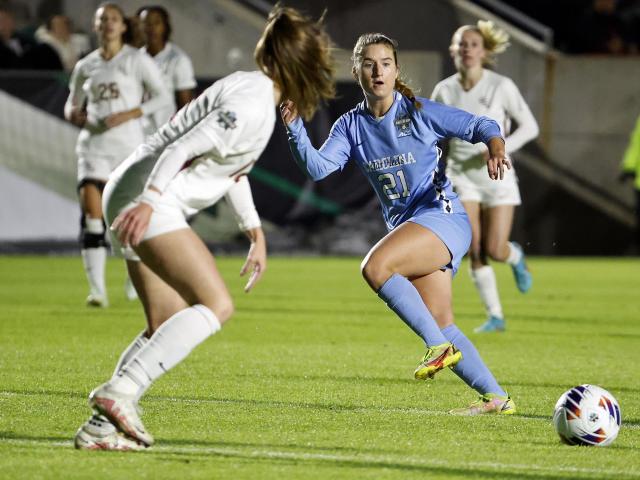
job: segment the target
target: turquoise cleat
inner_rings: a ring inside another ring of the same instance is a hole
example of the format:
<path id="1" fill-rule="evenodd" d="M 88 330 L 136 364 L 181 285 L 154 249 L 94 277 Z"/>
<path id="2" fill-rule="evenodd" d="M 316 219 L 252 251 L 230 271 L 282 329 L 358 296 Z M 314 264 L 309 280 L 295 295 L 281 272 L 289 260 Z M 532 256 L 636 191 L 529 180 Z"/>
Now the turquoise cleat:
<path id="1" fill-rule="evenodd" d="M 528 269 L 525 259 L 525 256 L 521 246 L 515 242 L 510 242 L 523 253 L 520 260 L 516 265 L 512 265 L 512 268 L 517 288 L 522 293 L 526 293 L 531 289 L 533 281 L 532 276 Z"/>
<path id="2" fill-rule="evenodd" d="M 487 321 L 480 326 L 474 329 L 474 333 L 484 333 L 503 332 L 505 329 L 505 323 L 504 319 L 496 316 L 491 315 L 487 320 Z"/>

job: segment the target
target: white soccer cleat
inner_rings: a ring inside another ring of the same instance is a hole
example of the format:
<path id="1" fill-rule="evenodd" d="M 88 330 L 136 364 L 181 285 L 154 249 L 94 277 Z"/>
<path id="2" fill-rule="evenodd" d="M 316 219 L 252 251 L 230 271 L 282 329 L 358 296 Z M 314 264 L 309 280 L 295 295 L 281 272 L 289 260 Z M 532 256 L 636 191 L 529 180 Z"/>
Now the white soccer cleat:
<path id="1" fill-rule="evenodd" d="M 154 442 L 152 435 L 145 428 L 138 414 L 136 401 L 134 396 L 128 396 L 112 390 L 108 382 L 93 390 L 89 397 L 89 406 L 109 419 L 114 425 L 119 430 L 126 435 L 141 442 L 150 447 Z"/>
<path id="2" fill-rule="evenodd" d="M 76 449 L 85 450 L 136 451 L 144 450 L 148 448 L 143 444 L 126 436 L 117 430 L 115 426 L 106 419 L 94 414 L 78 430 L 74 439 L 74 445 Z"/>
<path id="3" fill-rule="evenodd" d="M 86 300 L 86 306 L 91 307 L 108 308 L 109 304 L 107 297 L 103 295 L 91 293 L 88 296 Z"/>

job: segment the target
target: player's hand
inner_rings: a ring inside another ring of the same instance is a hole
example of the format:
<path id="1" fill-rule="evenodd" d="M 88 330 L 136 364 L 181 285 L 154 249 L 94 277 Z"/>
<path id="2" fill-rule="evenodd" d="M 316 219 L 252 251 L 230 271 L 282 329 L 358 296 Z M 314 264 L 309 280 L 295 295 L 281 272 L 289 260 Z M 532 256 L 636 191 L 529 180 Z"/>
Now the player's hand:
<path id="1" fill-rule="evenodd" d="M 244 276 L 247 272 L 251 272 L 247 283 L 244 289 L 245 293 L 250 292 L 253 287 L 260 279 L 266 269 L 266 262 L 267 258 L 266 243 L 264 236 L 261 229 L 257 229 L 258 233 L 252 241 L 249 250 L 246 260 L 240 272 L 240 276 Z"/>
<path id="2" fill-rule="evenodd" d="M 504 177 L 505 166 L 507 169 L 511 169 L 511 163 L 509 159 L 504 155 L 500 155 L 496 156 L 490 156 L 487 165 L 488 173 L 490 178 L 494 180 L 502 180 Z"/>
<path id="3" fill-rule="evenodd" d="M 504 177 L 504 173 L 505 169 L 511 169 L 511 161 L 507 158 L 504 147 L 504 141 L 500 137 L 495 137 L 490 139 L 488 146 L 488 152 L 487 169 L 489 176 L 492 180 L 502 180 Z"/>
<path id="4" fill-rule="evenodd" d="M 141 202 L 136 206 L 120 213 L 113 222 L 110 228 L 117 234 L 117 237 L 123 246 L 137 246 L 140 242 L 148 227 L 153 208 L 147 203 Z"/>
<path id="5" fill-rule="evenodd" d="M 280 111 L 281 117 L 285 125 L 289 125 L 298 118 L 298 112 L 295 103 L 290 100 L 284 100 L 280 105 Z"/>
<path id="6" fill-rule="evenodd" d="M 70 114 L 69 121 L 74 125 L 81 128 L 84 127 L 87 121 L 87 114 L 84 108 L 77 107 L 73 107 Z"/>

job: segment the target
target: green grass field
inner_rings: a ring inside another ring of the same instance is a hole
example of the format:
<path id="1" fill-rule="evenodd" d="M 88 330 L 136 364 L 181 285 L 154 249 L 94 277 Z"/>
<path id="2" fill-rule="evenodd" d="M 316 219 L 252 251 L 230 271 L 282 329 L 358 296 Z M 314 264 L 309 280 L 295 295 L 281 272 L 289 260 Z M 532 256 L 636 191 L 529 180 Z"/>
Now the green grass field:
<path id="1" fill-rule="evenodd" d="M 484 313 L 463 265 L 454 283 L 456 319 L 518 405 L 517 416 L 463 418 L 446 415 L 448 409 L 472 402 L 476 395 L 448 370 L 429 383 L 413 381 L 412 371 L 424 352 L 421 343 L 366 286 L 359 276 L 359 259 L 305 258 L 272 258 L 264 279 L 251 294 L 244 294 L 238 273 L 242 258 L 220 259 L 219 265 L 236 301 L 237 313 L 224 330 L 203 344 L 184 362 L 158 381 L 142 400 L 145 424 L 158 443 L 146 453 L 76 452 L 71 443 L 76 429 L 91 414 L 85 399 L 92 388 L 107 379 L 121 352 L 144 325 L 140 306 L 123 299 L 124 265 L 112 258 L 108 267 L 111 308 L 91 311 L 82 304 L 87 291 L 79 257 L 0 257 L 0 478 L 84 478 L 383 479 L 398 478 L 615 479 L 640 478 L 640 261 L 633 259 L 530 259 L 535 281 L 533 291 L 523 296 L 516 291 L 507 266 L 496 266 L 509 331 L 483 337 L 469 332 L 483 320 Z M 563 391 L 579 383 L 593 383 L 608 389 L 622 405 L 623 425 L 616 443 L 606 448 L 568 447 L 560 443 L 550 422 L 554 404 Z"/>

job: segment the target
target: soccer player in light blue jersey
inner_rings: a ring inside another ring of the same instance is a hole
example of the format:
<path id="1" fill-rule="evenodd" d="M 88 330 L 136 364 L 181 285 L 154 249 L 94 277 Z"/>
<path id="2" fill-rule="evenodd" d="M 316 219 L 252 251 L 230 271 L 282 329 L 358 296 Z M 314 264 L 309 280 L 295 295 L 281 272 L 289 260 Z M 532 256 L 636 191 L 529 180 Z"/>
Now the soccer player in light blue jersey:
<path id="1" fill-rule="evenodd" d="M 502 179 L 510 164 L 505 155 L 504 140 L 495 121 L 414 96 L 410 88 L 400 79 L 397 58 L 397 43 L 383 34 L 362 34 L 353 50 L 353 72 L 363 91 L 365 100 L 337 120 L 323 146 L 317 151 L 311 144 L 294 103 L 288 100 L 281 105 L 281 115 L 287 127 L 290 146 L 297 163 L 316 181 L 342 169 L 349 160 L 355 161 L 374 189 L 380 202 L 389 233 L 372 248 L 362 263 L 362 274 L 372 289 L 426 344 L 427 352 L 415 371 L 415 379 L 432 378 L 439 370 L 449 367 L 470 386 L 481 394 L 480 399 L 467 407 L 450 411 L 455 414 L 474 415 L 485 413 L 511 414 L 515 412 L 514 402 L 500 386 L 469 339 L 453 323 L 452 298 L 452 278 L 470 245 L 471 229 L 467 215 L 445 175 L 438 142 L 446 138 L 457 137 L 473 143 L 483 141 L 489 149 L 487 164 L 489 177 L 495 180 Z"/>

